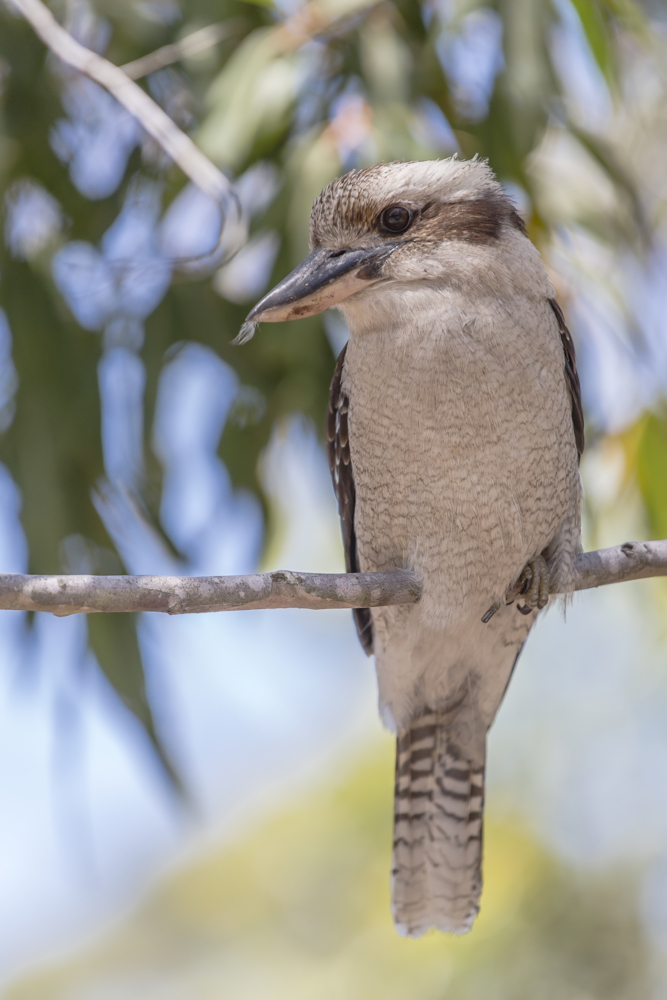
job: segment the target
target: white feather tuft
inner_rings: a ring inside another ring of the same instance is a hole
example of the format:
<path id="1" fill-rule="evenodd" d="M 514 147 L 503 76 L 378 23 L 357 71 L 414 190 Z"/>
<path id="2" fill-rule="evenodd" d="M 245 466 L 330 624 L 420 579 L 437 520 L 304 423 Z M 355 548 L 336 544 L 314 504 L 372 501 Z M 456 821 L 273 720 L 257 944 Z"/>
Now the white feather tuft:
<path id="1" fill-rule="evenodd" d="M 238 334 L 232 342 L 232 346 L 240 346 L 250 341 L 254 335 L 259 324 L 255 322 L 244 322 Z"/>

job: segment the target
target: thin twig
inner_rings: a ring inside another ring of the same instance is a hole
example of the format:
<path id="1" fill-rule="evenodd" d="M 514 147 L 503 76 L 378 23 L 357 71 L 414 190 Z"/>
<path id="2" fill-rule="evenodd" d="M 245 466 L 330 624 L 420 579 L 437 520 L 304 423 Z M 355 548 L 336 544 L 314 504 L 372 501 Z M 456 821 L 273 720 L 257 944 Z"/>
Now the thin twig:
<path id="1" fill-rule="evenodd" d="M 222 206 L 232 201 L 237 205 L 237 197 L 229 181 L 195 144 L 143 90 L 119 67 L 79 43 L 57 22 L 48 8 L 39 0 L 12 0 L 13 5 L 31 25 L 43 42 L 61 59 L 109 91 L 137 120 L 202 192 Z"/>
<path id="2" fill-rule="evenodd" d="M 223 577 L 91 576 L 84 575 L 54 576 L 0 575 L 0 609 L 46 611 L 61 616 L 79 613 L 104 612 L 157 612 L 180 614 L 275 608 L 303 608 L 318 610 L 418 603 L 421 593 L 420 583 L 414 575 L 404 570 L 390 572 L 358 574 L 317 574 L 283 571 L 273 573 Z M 582 554 L 577 558 L 575 590 L 591 589 L 599 586 L 657 576 L 667 576 L 667 540 L 650 542 L 630 542 L 618 547 Z"/>
<path id="3" fill-rule="evenodd" d="M 134 80 L 139 79 L 184 59 L 194 56 L 210 48 L 235 34 L 241 24 L 241 20 L 237 18 L 204 27 L 182 38 L 177 42 L 163 46 L 144 56 L 125 64 L 120 67 L 127 76 Z"/>

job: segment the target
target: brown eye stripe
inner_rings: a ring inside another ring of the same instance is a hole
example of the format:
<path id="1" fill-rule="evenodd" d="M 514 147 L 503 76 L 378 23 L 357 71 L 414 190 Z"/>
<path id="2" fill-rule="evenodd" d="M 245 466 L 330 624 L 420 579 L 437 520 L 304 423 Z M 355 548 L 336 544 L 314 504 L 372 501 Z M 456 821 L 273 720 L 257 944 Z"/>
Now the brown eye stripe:
<path id="1" fill-rule="evenodd" d="M 498 197 L 488 197 L 457 202 L 432 203 L 424 207 L 414 228 L 415 236 L 425 239 L 442 240 L 442 239 L 459 240 L 475 244 L 489 243 L 499 238 L 504 224 L 508 224 L 526 234 L 522 218 L 506 199 Z"/>

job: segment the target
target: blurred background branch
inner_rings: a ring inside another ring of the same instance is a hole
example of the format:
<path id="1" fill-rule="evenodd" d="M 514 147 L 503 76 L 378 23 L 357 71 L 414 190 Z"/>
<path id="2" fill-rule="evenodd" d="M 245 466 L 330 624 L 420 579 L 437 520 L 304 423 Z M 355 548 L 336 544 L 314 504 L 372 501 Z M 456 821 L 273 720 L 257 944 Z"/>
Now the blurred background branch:
<path id="1" fill-rule="evenodd" d="M 242 25 L 240 18 L 229 21 L 209 25 L 187 35 L 177 42 L 166 45 L 144 56 L 125 64 L 120 67 L 127 76 L 134 80 L 139 79 L 175 63 L 199 55 L 224 40 L 234 36 Z"/>
<path id="2" fill-rule="evenodd" d="M 45 44 L 62 60 L 104 87 L 128 110 L 202 192 L 223 207 L 238 201 L 227 178 L 177 126 L 157 103 L 130 79 L 130 74 L 84 46 L 70 35 L 56 20 L 50 10 L 39 0 L 10 0 L 15 8 L 22 14 Z M 224 37 L 217 26 L 210 29 L 206 44 L 210 46 Z M 198 32 L 200 48 L 185 47 L 182 56 L 201 51 L 201 32 Z"/>

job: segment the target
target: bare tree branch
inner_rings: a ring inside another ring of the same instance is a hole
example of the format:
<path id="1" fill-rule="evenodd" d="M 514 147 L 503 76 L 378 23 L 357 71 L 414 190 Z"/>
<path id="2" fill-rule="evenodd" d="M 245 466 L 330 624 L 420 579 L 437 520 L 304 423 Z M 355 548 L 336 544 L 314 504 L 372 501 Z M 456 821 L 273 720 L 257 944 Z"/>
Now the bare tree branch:
<path id="1" fill-rule="evenodd" d="M 46 611 L 61 616 L 79 613 L 104 612 L 160 612 L 178 614 L 277 608 L 303 608 L 318 610 L 418 603 L 421 593 L 420 583 L 414 575 L 403 569 L 389 572 L 358 574 L 318 574 L 282 571 L 272 573 L 222 577 L 92 576 L 83 575 L 53 576 L 0 575 L 0 610 Z M 656 576 L 667 576 L 667 540 L 650 542 L 630 542 L 618 547 L 581 554 L 577 560 L 575 589 L 579 590 Z"/>
<path id="2" fill-rule="evenodd" d="M 667 539 L 658 541 L 626 542 L 621 546 L 584 553 L 577 558 L 576 567 L 577 575 L 576 590 L 592 589 L 603 585 L 667 575 Z"/>
<path id="3" fill-rule="evenodd" d="M 203 52 L 233 35 L 238 29 L 241 23 L 240 19 L 235 18 L 226 21 L 204 27 L 182 38 L 178 42 L 166 45 L 144 56 L 125 64 L 120 67 L 125 74 L 133 80 L 137 80 L 174 63 Z"/>
<path id="4" fill-rule="evenodd" d="M 57 22 L 48 8 L 39 0 L 11 0 L 14 6 L 31 25 L 43 42 L 61 59 L 109 91 L 140 123 L 191 180 L 210 198 L 224 206 L 232 200 L 237 207 L 237 197 L 229 181 L 193 142 L 146 93 L 123 70 L 79 43 Z"/>
<path id="5" fill-rule="evenodd" d="M 286 571 L 242 576 L 213 577 L 47 576 L 0 575 L 0 609 L 46 611 L 59 615 L 95 612 L 126 612 L 155 611 L 178 614 L 274 608 L 308 608 L 314 610 L 416 603 L 422 589 L 413 575 L 401 570 L 387 573 L 352 574 L 315 574 Z"/>

